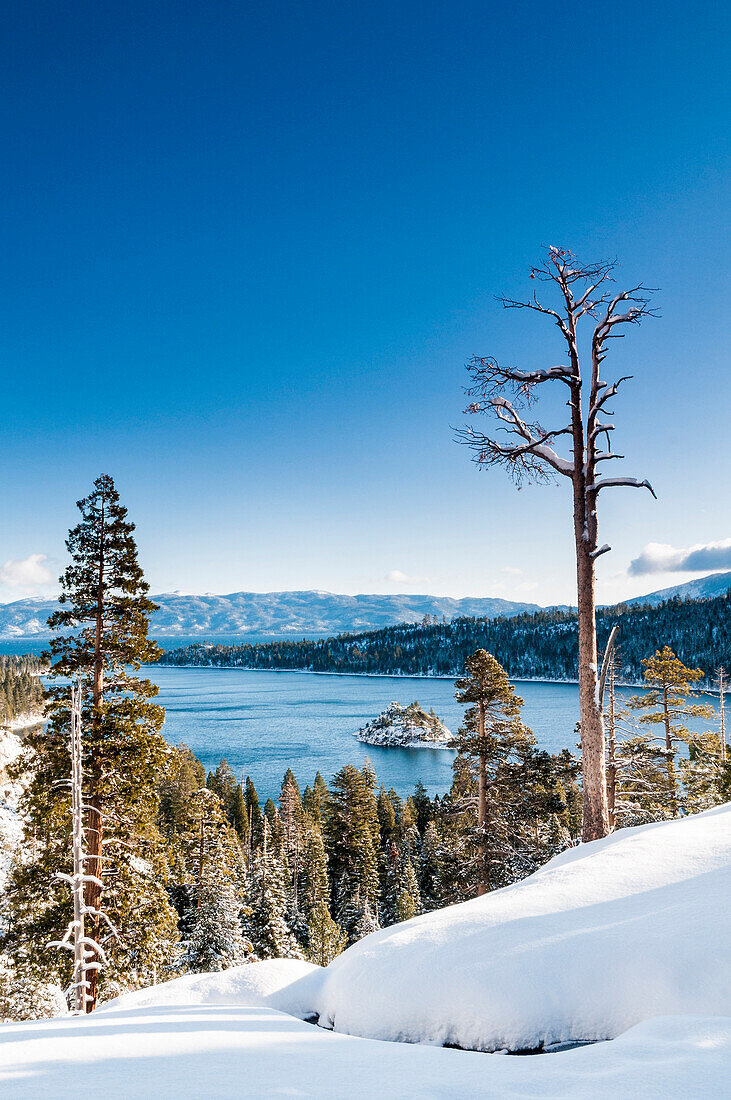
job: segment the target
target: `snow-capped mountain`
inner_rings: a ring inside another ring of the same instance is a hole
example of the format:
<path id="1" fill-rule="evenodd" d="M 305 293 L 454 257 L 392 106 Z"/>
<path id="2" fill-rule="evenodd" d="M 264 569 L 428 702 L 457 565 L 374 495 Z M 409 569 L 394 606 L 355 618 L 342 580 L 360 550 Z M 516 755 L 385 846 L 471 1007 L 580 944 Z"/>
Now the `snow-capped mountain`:
<path id="1" fill-rule="evenodd" d="M 449 620 L 456 616 L 468 616 L 494 618 L 539 610 L 539 605 L 490 597 L 467 597 L 459 599 L 425 594 L 370 594 L 348 595 L 306 590 L 264 593 L 240 592 L 223 595 L 168 593 L 152 596 L 159 607 L 152 620 L 152 635 L 161 641 L 233 639 L 246 636 L 313 636 L 372 630 L 401 623 L 418 623 L 426 615 Z M 43 641 L 50 637 L 46 619 L 58 607 L 53 599 L 27 598 L 0 606 L 0 642 Z M 700 598 L 718 595 L 731 587 L 731 572 L 714 575 L 625 601 L 629 604 L 656 603 L 673 596 Z"/>
<path id="2" fill-rule="evenodd" d="M 721 572 L 649 593 L 645 596 L 640 596 L 624 601 L 628 604 L 647 604 L 656 605 L 666 600 L 674 597 L 699 599 L 715 597 L 726 593 L 731 587 L 731 572 Z"/>
<path id="3" fill-rule="evenodd" d="M 241 592 L 224 595 L 194 595 L 167 593 L 152 597 L 159 607 L 152 620 L 152 635 L 159 639 L 214 639 L 221 636 L 330 634 L 379 628 L 403 622 L 419 622 L 427 615 L 450 619 L 456 615 L 497 617 L 537 609 L 537 605 L 487 597 L 457 599 L 430 595 L 402 594 L 364 594 L 352 596 L 318 591 L 293 591 L 265 593 Z M 51 636 L 45 621 L 57 606 L 54 600 L 29 598 L 0 606 L 0 640 L 44 639 Z"/>

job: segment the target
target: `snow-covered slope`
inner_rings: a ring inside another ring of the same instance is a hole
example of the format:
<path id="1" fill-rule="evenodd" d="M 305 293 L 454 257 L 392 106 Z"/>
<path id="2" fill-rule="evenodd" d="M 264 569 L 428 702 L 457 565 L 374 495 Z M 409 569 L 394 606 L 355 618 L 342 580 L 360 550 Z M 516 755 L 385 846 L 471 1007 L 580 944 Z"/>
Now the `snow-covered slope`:
<path id="1" fill-rule="evenodd" d="M 160 609 L 152 616 L 151 634 L 158 639 L 208 639 L 244 635 L 312 635 L 374 629 L 403 622 L 420 622 L 425 614 L 450 619 L 455 615 L 484 616 L 514 615 L 526 610 L 538 610 L 537 605 L 488 597 L 468 597 L 460 599 L 422 594 L 362 594 L 353 596 L 316 591 L 187 595 L 168 593 L 153 596 Z M 28 598 L 0 606 L 0 639 L 20 642 L 24 639 L 44 640 L 50 637 L 46 619 L 58 607 L 54 600 Z"/>
<path id="2" fill-rule="evenodd" d="M 731 804 L 694 817 L 621 831 L 608 838 L 565 852 L 527 880 L 478 899 L 420 917 L 371 935 L 350 948 L 330 965 L 318 1004 L 321 1022 L 351 1034 L 380 1039 L 447 1044 L 481 1050 L 533 1048 L 562 1041 L 608 1039 L 649 1017 L 676 1013 L 731 1014 L 731 958 L 725 948 L 731 892 Z"/>
<path id="3" fill-rule="evenodd" d="M 731 859 L 731 805 L 695 817 L 633 829 L 565 853 L 521 884 L 375 934 L 356 944 L 326 969 L 286 960 L 249 964 L 220 974 L 194 975 L 121 997 L 84 1020 L 72 1017 L 0 1026 L 0 1095 L 6 1100 L 40 1096 L 76 1100 L 89 1081 L 104 1100 L 164 1100 L 302 1097 L 314 1100 L 404 1098 L 571 1098 L 575 1100 L 713 1100 L 731 1094 L 731 968 L 726 951 Z M 609 1038 L 608 1042 L 522 1059 L 441 1047 L 444 1042 L 485 1048 L 524 1047 L 571 1038 Z M 317 1011 L 336 1025 L 333 1032 L 302 1021 Z"/>
<path id="4" fill-rule="evenodd" d="M 656 591 L 624 601 L 627 605 L 642 604 L 657 605 L 665 600 L 678 596 L 683 599 L 694 599 L 709 598 L 725 594 L 731 587 L 731 572 L 723 572 L 710 575 Z"/>

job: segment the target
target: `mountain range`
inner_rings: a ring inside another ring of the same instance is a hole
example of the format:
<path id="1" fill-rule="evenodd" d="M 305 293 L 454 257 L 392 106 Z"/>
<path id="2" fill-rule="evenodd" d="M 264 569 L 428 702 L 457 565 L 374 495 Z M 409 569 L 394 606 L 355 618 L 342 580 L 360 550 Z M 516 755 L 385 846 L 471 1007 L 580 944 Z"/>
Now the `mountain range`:
<path id="1" fill-rule="evenodd" d="M 318 591 L 263 593 L 241 592 L 224 595 L 189 595 L 166 593 L 152 597 L 160 607 L 153 617 L 151 633 L 163 644 L 201 639 L 212 640 L 269 636 L 302 637 L 378 629 L 398 623 L 418 623 L 427 614 L 438 619 L 462 616 L 493 618 L 540 610 L 539 605 L 490 597 L 456 598 L 413 594 L 364 594 L 352 596 Z M 30 640 L 40 643 L 50 637 L 46 621 L 57 605 L 54 599 L 28 598 L 0 606 L 0 640 L 7 642 Z M 698 598 L 718 595 L 731 587 L 731 572 L 714 575 L 626 601 L 631 604 L 656 603 L 675 595 Z"/>

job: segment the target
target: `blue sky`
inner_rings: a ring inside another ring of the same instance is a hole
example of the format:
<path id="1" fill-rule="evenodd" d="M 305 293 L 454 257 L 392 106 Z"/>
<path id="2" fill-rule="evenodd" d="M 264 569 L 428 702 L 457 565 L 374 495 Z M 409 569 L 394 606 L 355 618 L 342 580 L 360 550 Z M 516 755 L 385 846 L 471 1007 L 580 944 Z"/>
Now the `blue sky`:
<path id="1" fill-rule="evenodd" d="M 477 473 L 450 430 L 462 422 L 464 362 L 477 352 L 532 367 L 562 361 L 554 330 L 540 319 L 499 308 L 494 293 L 522 294 L 542 244 L 557 243 L 589 259 L 619 256 L 622 278 L 659 287 L 660 315 L 614 346 L 612 368 L 635 376 L 616 405 L 616 444 L 628 457 L 626 472 L 652 480 L 659 499 L 627 489 L 604 494 L 600 534 L 615 550 L 600 560 L 600 598 L 608 600 L 688 579 L 682 551 L 720 543 L 715 560 L 729 560 L 727 255 L 728 168 L 727 17 L 720 4 L 689 10 L 677 4 L 399 3 L 160 3 L 5 3 L 1 46 L 3 181 L 0 333 L 3 347 L 3 467 L 0 482 L 0 600 L 48 590 L 64 562 L 63 537 L 75 518 L 74 504 L 101 471 L 112 473 L 137 527 L 142 561 L 154 590 L 216 591 L 304 588 L 498 595 L 547 603 L 574 599 L 568 485 L 514 490 L 501 471 Z"/>

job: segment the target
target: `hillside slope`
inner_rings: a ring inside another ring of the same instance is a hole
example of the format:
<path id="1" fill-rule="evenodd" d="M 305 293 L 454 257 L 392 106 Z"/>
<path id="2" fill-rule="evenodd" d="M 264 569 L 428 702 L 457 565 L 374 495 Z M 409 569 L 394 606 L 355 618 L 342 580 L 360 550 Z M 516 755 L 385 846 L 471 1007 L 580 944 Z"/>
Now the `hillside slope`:
<path id="1" fill-rule="evenodd" d="M 38 1096 L 77 1100 L 87 1080 L 105 1100 L 171 1100 L 194 1095 L 219 1100 L 297 1096 L 313 1100 L 404 1098 L 408 1100 L 462 1100 L 466 1097 L 524 1098 L 569 1097 L 579 1100 L 710 1100 L 727 1094 L 731 1070 L 731 965 L 725 945 L 731 865 L 731 805 L 695 817 L 625 830 L 609 838 L 565 852 L 522 883 L 376 933 L 354 945 L 326 969 L 287 959 L 251 964 L 215 974 L 191 975 L 117 998 L 90 1016 L 7 1024 L 0 1028 L 0 1094 L 9 1100 Z M 611 1040 L 536 1057 L 513 1058 L 442 1047 L 443 1042 L 484 1048 L 531 1046 L 574 1038 Z M 315 1013 L 335 1031 L 303 1022 Z"/>
<path id="2" fill-rule="evenodd" d="M 488 597 L 456 598 L 411 594 L 365 594 L 353 596 L 314 591 L 251 593 L 242 592 L 225 595 L 195 595 L 163 594 L 152 597 L 160 608 L 151 619 L 151 633 L 158 639 L 187 637 L 214 638 L 218 636 L 256 634 L 311 635 L 377 628 L 399 622 L 420 623 L 426 614 L 439 619 L 462 615 L 495 616 L 535 609 L 537 605 Z M 45 639 L 49 637 L 47 619 L 57 606 L 54 600 L 25 599 L 0 606 L 0 640 Z"/>
<path id="3" fill-rule="evenodd" d="M 647 604 L 656 605 L 671 598 L 690 599 L 706 599 L 725 594 L 731 587 L 731 572 L 721 572 L 652 592 L 646 595 L 635 597 L 624 602 L 629 605 Z"/>
<path id="4" fill-rule="evenodd" d="M 376 631 L 319 639 L 293 640 L 235 645 L 194 645 L 167 652 L 163 663 L 245 667 L 265 669 L 302 669 L 320 672 L 459 676 L 467 656 L 482 647 L 495 655 L 511 677 L 563 680 L 575 679 L 577 672 L 578 648 L 576 617 L 572 611 L 549 609 L 506 618 L 459 618 L 447 623 L 392 626 Z M 684 663 L 710 673 L 720 665 L 731 666 L 731 599 L 721 596 L 711 600 L 672 600 L 654 607 L 646 605 L 600 609 L 597 618 L 598 641 L 601 651 L 615 622 L 619 622 L 618 675 L 631 683 L 642 678 L 642 660 L 664 644 L 670 645 Z"/>

